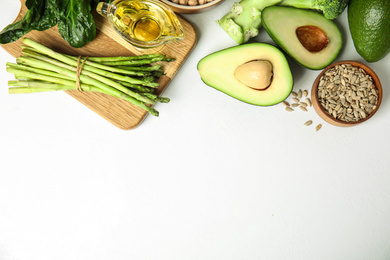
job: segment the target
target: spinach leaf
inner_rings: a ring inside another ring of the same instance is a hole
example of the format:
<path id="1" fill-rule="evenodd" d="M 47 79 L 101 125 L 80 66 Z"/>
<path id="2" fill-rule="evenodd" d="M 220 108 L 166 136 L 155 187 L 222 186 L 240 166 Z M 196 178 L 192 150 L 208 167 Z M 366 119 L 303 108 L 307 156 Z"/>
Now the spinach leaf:
<path id="1" fill-rule="evenodd" d="M 76 47 L 81 47 L 88 42 L 93 40 L 96 36 L 96 30 L 95 23 L 93 17 L 91 13 L 91 0 L 59 0 L 58 14 L 57 18 L 58 28 L 60 34 L 71 46 Z"/>
<path id="2" fill-rule="evenodd" d="M 7 26 L 0 32 L 0 44 L 4 44 L 18 40 L 20 38 L 32 30 L 37 30 L 42 31 L 50 28 L 56 25 L 55 0 L 26 0 L 26 6 L 28 9 L 26 13 L 21 20 Z"/>
<path id="3" fill-rule="evenodd" d="M 25 4 L 27 8 L 27 12 L 22 19 L 5 27 L 0 33 L 0 44 L 6 44 L 17 40 L 32 30 L 42 31 L 54 27 L 57 23 L 60 35 L 72 46 L 77 48 L 83 46 L 88 42 L 92 41 L 96 36 L 96 29 L 94 20 L 92 14 L 92 12 L 98 4 L 99 0 L 26 0 Z"/>

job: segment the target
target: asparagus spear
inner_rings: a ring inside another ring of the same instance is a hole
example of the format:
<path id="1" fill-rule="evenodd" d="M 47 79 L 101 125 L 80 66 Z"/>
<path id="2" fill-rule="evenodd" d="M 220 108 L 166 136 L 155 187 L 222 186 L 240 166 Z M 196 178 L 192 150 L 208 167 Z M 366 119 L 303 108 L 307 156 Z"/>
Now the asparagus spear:
<path id="1" fill-rule="evenodd" d="M 125 100 L 131 103 L 144 109 L 153 115 L 158 116 L 158 111 L 153 108 L 148 106 L 143 102 L 132 97 L 118 90 L 96 80 L 91 79 L 86 81 L 92 85 L 97 86 L 95 91 L 108 94 Z M 77 87 L 74 81 L 42 75 L 32 72 L 18 69 L 12 67 L 7 67 L 7 71 L 16 75 L 33 79 L 41 80 L 60 84 L 68 87 L 72 87 L 72 89 L 76 89 Z M 16 93 L 15 90 L 8 93 Z M 82 88 L 83 84 L 80 84 L 81 88 Z M 63 90 L 68 90 L 67 88 Z"/>
<path id="2" fill-rule="evenodd" d="M 153 115 L 158 116 L 158 111 L 151 106 L 158 102 L 165 103 L 169 102 L 169 98 L 160 97 L 152 93 L 154 89 L 158 87 L 155 76 L 163 73 L 161 65 L 151 65 L 150 63 L 161 61 L 169 61 L 173 60 L 160 54 L 151 54 L 128 57 L 92 57 L 88 60 L 84 62 L 81 72 L 78 70 L 79 62 L 78 57 L 58 53 L 26 37 L 23 41 L 22 52 L 23 56 L 17 57 L 17 64 L 7 63 L 7 71 L 14 74 L 17 80 L 9 81 L 9 93 L 29 93 L 46 91 L 73 90 L 79 87 L 84 91 L 90 91 L 104 93 L 126 100 L 131 103 L 144 109 Z M 136 66 L 119 66 L 124 63 L 135 62 L 138 64 L 145 63 L 145 65 Z M 107 66 L 105 63 L 112 64 Z M 78 81 L 79 86 L 75 85 Z"/>
<path id="3" fill-rule="evenodd" d="M 105 65 L 116 66 L 129 66 L 127 65 L 134 66 L 139 66 L 156 62 L 160 61 L 164 61 L 169 62 L 174 60 L 170 58 L 166 58 L 165 56 L 161 57 L 158 57 L 149 59 L 139 60 L 132 60 L 114 61 L 105 61 L 101 63 Z"/>
<path id="4" fill-rule="evenodd" d="M 107 57 L 91 57 L 90 60 L 96 62 L 100 62 L 115 61 L 134 60 L 138 60 L 154 58 L 159 57 L 165 57 L 165 56 L 161 54 L 156 53 L 154 54 L 147 54 L 135 56 L 125 56 Z"/>
<path id="5" fill-rule="evenodd" d="M 114 79 L 128 82 L 134 84 L 138 84 L 151 87 L 158 87 L 159 84 L 155 82 L 150 82 L 140 79 L 122 75 L 104 70 L 85 64 L 82 69 L 83 73 L 87 71 L 93 73 L 96 75 L 100 75 L 105 77 Z M 52 58 L 44 55 L 40 55 L 40 54 L 36 52 L 26 51 L 21 52 L 27 57 L 32 57 L 57 66 L 73 70 L 76 70 L 78 65 L 78 61 L 74 59 L 66 57 L 65 55 L 62 55 L 61 60 L 54 57 Z M 23 57 L 19 57 L 18 59 L 23 59 Z"/>
<path id="6" fill-rule="evenodd" d="M 120 84 L 110 79 L 88 71 L 82 71 L 79 77 L 81 82 L 84 82 L 90 84 L 95 84 L 105 83 L 101 85 L 103 89 L 109 91 L 113 88 L 123 92 L 128 95 L 141 101 L 150 104 L 154 104 L 154 102 L 138 93 L 132 91 Z M 45 68 L 52 71 L 69 77 L 76 80 L 78 76 L 75 68 L 48 58 L 44 59 L 39 59 L 28 57 L 22 57 L 17 58 L 17 62 L 42 69 Z"/>

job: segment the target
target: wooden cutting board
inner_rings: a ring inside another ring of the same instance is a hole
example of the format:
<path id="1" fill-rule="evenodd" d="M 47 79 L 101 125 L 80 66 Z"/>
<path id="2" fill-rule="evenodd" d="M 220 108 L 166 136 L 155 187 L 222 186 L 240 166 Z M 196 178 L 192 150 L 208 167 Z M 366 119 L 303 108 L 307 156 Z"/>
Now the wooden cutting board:
<path id="1" fill-rule="evenodd" d="M 149 52 L 156 52 L 164 54 L 170 57 L 175 58 L 175 62 L 163 63 L 164 69 L 166 74 L 160 77 L 159 81 L 160 85 L 156 92 L 157 94 L 161 95 L 184 62 L 196 44 L 197 38 L 196 32 L 193 26 L 183 18 L 179 16 L 178 17 L 185 31 L 185 36 L 184 40 L 167 44 L 162 48 L 158 50 L 140 50 L 135 48 L 123 39 L 110 25 L 106 18 L 94 13 L 97 32 L 96 39 L 81 48 L 72 48 L 60 35 L 56 27 L 41 32 L 37 31 L 32 31 L 24 36 L 42 44 L 58 52 L 72 55 L 93 56 L 126 56 L 137 55 Z M 64 91 L 114 125 L 121 129 L 128 130 L 137 127 L 144 120 L 148 113 L 142 109 L 137 107 L 126 101 L 104 94 L 71 90 L 73 91 Z M 21 56 L 21 51 L 22 39 L 8 44 L 2 45 L 3 48 L 15 58 Z M 21 0 L 21 9 L 19 14 L 15 21 L 20 20 L 27 10 L 25 6 L 25 0 Z"/>

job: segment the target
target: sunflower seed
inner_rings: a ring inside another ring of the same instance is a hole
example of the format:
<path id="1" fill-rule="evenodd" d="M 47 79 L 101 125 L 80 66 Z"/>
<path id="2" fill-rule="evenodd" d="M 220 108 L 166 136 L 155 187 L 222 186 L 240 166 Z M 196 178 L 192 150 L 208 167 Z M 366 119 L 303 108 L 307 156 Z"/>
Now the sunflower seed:
<path id="1" fill-rule="evenodd" d="M 303 94 L 301 89 L 299 89 L 297 96 L 298 99 L 302 98 L 302 94 Z"/>
<path id="2" fill-rule="evenodd" d="M 315 129 L 317 131 L 319 131 L 321 129 L 322 125 L 323 124 L 318 124 Z"/>
<path id="3" fill-rule="evenodd" d="M 294 109 L 290 107 L 286 107 L 285 110 L 289 112 L 295 111 L 294 110 Z"/>
<path id="4" fill-rule="evenodd" d="M 290 106 L 289 102 L 285 101 L 283 101 L 282 104 L 287 107 Z"/>
<path id="5" fill-rule="evenodd" d="M 371 76 L 366 73 L 363 69 L 356 67 L 351 64 L 345 64 L 341 65 L 338 65 L 326 71 L 320 79 L 320 83 L 318 87 L 318 92 L 319 102 L 326 112 L 333 117 L 345 121 L 357 121 L 367 117 L 374 111 L 374 107 L 378 104 L 378 91 Z"/>
<path id="6" fill-rule="evenodd" d="M 298 107 L 303 111 L 307 112 L 308 111 L 306 107 L 300 106 Z"/>
<path id="7" fill-rule="evenodd" d="M 312 120 L 309 120 L 304 123 L 305 126 L 309 126 L 313 123 Z"/>
<path id="8" fill-rule="evenodd" d="M 307 106 L 311 107 L 312 105 L 310 98 L 306 98 L 305 101 L 307 105 Z"/>

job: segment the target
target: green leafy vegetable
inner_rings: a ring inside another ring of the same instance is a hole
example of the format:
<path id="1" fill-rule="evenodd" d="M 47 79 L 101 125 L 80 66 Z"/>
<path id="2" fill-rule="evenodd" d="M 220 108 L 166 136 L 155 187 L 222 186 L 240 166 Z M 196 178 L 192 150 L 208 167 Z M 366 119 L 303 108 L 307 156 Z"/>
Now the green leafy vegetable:
<path id="1" fill-rule="evenodd" d="M 20 38 L 32 30 L 36 30 L 41 31 L 48 29 L 56 25 L 56 21 L 55 17 L 56 5 L 53 6 L 53 1 L 48 1 L 46 0 L 42 1 L 26 0 L 25 4 L 28 9 L 26 13 L 22 19 L 16 22 L 5 27 L 0 33 L 0 43 L 4 44 L 18 40 Z"/>
<path id="2" fill-rule="evenodd" d="M 91 9 L 90 0 L 62 0 L 58 9 L 58 21 L 57 19 L 59 33 L 71 46 L 76 47 L 82 47 L 86 43 L 93 40 L 96 36 L 96 30 L 94 21 L 91 13 Z"/>
<path id="3" fill-rule="evenodd" d="M 83 46 L 88 42 L 92 41 L 96 36 L 96 30 L 94 21 L 91 12 L 95 7 L 98 1 L 96 0 L 26 0 L 25 4 L 28 10 L 21 20 L 6 26 L 0 33 L 0 44 L 6 44 L 17 40 L 32 30 L 42 31 L 51 28 L 58 24 L 58 30 L 62 37 L 72 46 L 77 48 Z"/>

